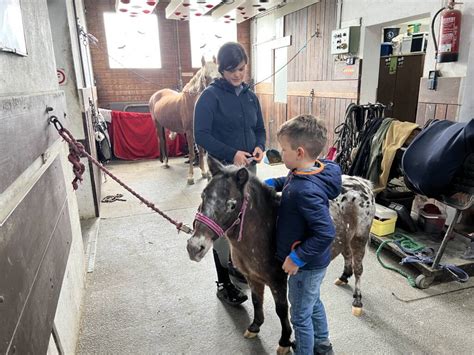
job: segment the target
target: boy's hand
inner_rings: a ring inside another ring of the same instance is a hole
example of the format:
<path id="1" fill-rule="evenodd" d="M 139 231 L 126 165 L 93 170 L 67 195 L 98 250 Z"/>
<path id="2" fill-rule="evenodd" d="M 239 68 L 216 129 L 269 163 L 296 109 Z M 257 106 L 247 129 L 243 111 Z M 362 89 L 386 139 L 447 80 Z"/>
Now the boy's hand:
<path id="1" fill-rule="evenodd" d="M 282 269 L 289 275 L 295 275 L 298 271 L 299 267 L 295 264 L 289 256 L 287 256 L 283 264 Z"/>

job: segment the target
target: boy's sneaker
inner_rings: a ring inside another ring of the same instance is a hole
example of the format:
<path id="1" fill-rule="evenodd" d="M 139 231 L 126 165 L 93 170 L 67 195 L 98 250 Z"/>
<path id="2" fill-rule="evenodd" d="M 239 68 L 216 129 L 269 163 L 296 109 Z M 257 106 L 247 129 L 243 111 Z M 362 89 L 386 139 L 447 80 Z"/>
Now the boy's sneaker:
<path id="1" fill-rule="evenodd" d="M 333 352 L 332 344 L 327 345 L 323 344 L 319 344 L 321 345 L 317 345 L 314 350 L 314 355 L 334 355 L 334 350 Z"/>
<path id="2" fill-rule="evenodd" d="M 217 297 L 228 304 L 234 306 L 240 305 L 248 299 L 247 295 L 246 295 L 240 290 L 231 283 L 227 284 L 216 282 L 217 286 Z"/>

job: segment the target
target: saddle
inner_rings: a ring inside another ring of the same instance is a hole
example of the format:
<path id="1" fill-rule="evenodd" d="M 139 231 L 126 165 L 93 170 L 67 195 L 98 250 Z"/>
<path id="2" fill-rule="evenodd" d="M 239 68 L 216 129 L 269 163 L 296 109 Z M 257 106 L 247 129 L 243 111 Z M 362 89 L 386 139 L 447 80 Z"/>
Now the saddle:
<path id="1" fill-rule="evenodd" d="M 472 156 L 474 152 L 474 119 L 468 122 L 434 121 L 417 136 L 406 150 L 402 159 L 402 168 L 407 186 L 415 192 L 433 198 L 452 195 L 458 192 L 473 194 L 474 188 L 474 166 Z"/>

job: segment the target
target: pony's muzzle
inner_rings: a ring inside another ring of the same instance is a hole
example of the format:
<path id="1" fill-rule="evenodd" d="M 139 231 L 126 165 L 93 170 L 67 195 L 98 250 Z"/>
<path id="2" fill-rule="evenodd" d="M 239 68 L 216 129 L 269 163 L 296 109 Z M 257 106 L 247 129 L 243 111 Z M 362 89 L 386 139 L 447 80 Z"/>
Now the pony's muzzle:
<path id="1" fill-rule="evenodd" d="M 212 245 L 212 241 L 207 238 L 203 236 L 198 236 L 194 235 L 188 239 L 187 244 L 187 249 L 190 259 L 197 262 L 201 261 Z"/>

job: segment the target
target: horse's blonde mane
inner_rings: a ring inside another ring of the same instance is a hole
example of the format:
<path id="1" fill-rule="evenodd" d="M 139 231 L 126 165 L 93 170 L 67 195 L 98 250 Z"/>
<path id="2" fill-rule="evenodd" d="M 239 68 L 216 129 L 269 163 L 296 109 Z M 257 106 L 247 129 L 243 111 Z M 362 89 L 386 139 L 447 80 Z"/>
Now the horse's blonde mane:
<path id="1" fill-rule="evenodd" d="M 191 94 L 198 94 L 204 90 L 203 79 L 202 81 L 203 71 L 203 67 L 201 67 L 192 78 L 185 86 L 183 89 L 183 92 L 187 92 Z"/>

